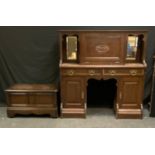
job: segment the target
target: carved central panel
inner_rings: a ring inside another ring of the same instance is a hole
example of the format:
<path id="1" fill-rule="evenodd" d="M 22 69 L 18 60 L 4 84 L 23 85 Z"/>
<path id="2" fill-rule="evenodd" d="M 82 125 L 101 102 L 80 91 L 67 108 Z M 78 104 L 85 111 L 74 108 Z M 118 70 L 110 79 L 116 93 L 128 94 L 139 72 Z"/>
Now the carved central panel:
<path id="1" fill-rule="evenodd" d="M 81 39 L 82 41 L 80 45 L 81 53 L 81 62 L 87 63 L 110 64 L 115 63 L 120 64 L 124 55 L 124 46 L 123 42 L 124 36 L 121 34 L 115 34 L 111 33 L 111 34 L 100 33 L 100 34 L 96 32 L 97 33 L 86 33 L 82 35 Z"/>
<path id="2" fill-rule="evenodd" d="M 99 53 L 104 54 L 110 51 L 110 47 L 106 44 L 103 42 L 97 45 L 96 46 L 95 50 Z"/>

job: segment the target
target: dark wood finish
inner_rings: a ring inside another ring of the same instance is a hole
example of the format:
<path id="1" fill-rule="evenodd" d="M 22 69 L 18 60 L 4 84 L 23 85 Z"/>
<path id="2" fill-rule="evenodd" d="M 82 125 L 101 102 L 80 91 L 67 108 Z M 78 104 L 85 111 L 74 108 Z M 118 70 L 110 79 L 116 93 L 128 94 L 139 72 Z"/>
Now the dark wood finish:
<path id="1" fill-rule="evenodd" d="M 64 77 L 62 80 L 62 93 L 65 93 L 61 95 L 63 95 L 67 97 L 63 99 L 65 100 L 62 100 L 64 104 L 64 107 L 67 108 L 69 107 L 74 108 L 83 108 L 83 104 L 82 103 L 84 98 L 82 97 L 82 93 L 85 93 L 81 91 L 83 91 L 83 86 L 84 84 L 83 79 L 76 77 L 73 78 L 72 76 L 72 78 L 68 77 Z M 64 90 L 66 91 L 63 91 Z"/>
<path id="2" fill-rule="evenodd" d="M 74 111 L 74 114 L 72 116 L 73 118 L 75 114 L 76 115 L 80 117 L 86 117 L 83 114 L 85 109 L 84 108 L 84 80 L 80 77 L 71 77 L 65 76 L 67 77 L 62 77 L 61 90 L 61 96 L 65 96 L 65 98 L 62 98 L 63 106 L 63 108 L 61 108 L 62 116 L 64 116 L 69 117 L 70 113 L 69 111 Z M 75 112 L 74 110 L 75 108 Z"/>
<path id="3" fill-rule="evenodd" d="M 130 118 L 130 116 L 133 117 L 138 118 L 138 117 L 142 118 L 142 103 L 143 85 L 143 78 L 141 77 L 136 77 L 138 76 L 132 77 L 132 78 L 128 76 L 121 79 L 120 84 L 120 85 L 119 89 L 117 93 L 118 93 L 118 102 L 116 106 L 116 111 L 118 119 L 119 118 L 124 118 L 122 117 Z"/>
<path id="4" fill-rule="evenodd" d="M 60 40 L 63 35 L 68 33 L 74 34 L 78 34 L 79 38 L 80 49 L 79 54 L 79 63 L 76 64 L 63 62 L 63 58 L 64 54 L 61 52 L 66 52 L 61 50 L 60 70 L 61 80 L 61 117 L 85 117 L 87 109 L 87 92 L 86 90 L 88 79 L 92 78 L 97 79 L 106 79 L 115 78 L 117 81 L 117 96 L 115 102 L 114 108 L 117 118 L 142 118 L 143 110 L 142 102 L 143 90 L 144 76 L 144 72 L 146 65 L 144 57 L 146 50 L 146 45 L 147 31 L 99 31 L 101 30 L 93 31 L 78 30 L 76 31 L 60 31 Z M 144 35 L 144 46 L 143 51 L 138 55 L 142 58 L 137 58 L 137 61 L 134 62 L 126 61 L 127 43 L 127 37 L 131 34 L 139 35 L 140 34 Z M 63 46 L 60 44 L 61 48 Z"/>
<path id="5" fill-rule="evenodd" d="M 120 105 L 120 108 L 140 108 L 140 104 L 139 104 L 141 100 L 142 96 L 140 95 L 143 93 L 139 93 L 143 90 L 142 89 L 141 87 L 143 87 L 142 84 L 142 79 L 137 77 L 132 77 L 134 78 L 126 77 L 128 78 L 123 78 L 121 82 L 122 82 L 121 85 L 122 83 L 120 95 L 120 100 L 122 100 Z M 124 96 L 123 94 L 121 98 L 121 94 L 124 92 L 127 92 L 125 93 L 124 94 Z"/>
<path id="6" fill-rule="evenodd" d="M 7 98 L 7 106 L 8 104 L 7 111 L 8 117 L 13 117 L 17 114 L 35 114 L 37 115 L 48 114 L 52 117 L 57 117 L 57 89 L 55 85 L 47 84 L 16 84 L 5 90 Z"/>
<path id="7" fill-rule="evenodd" d="M 85 63 L 86 64 L 90 63 L 105 64 L 118 64 L 123 63 L 124 51 L 124 34 L 118 33 L 105 33 L 97 32 L 91 33 L 87 32 L 81 34 L 81 42 L 80 46 L 81 50 L 81 63 Z"/>

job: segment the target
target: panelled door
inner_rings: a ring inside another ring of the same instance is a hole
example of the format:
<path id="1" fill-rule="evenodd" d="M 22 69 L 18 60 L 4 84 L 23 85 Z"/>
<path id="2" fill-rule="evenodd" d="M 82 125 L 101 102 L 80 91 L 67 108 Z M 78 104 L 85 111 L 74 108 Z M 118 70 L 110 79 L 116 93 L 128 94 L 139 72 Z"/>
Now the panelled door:
<path id="1" fill-rule="evenodd" d="M 119 108 L 124 108 L 122 109 L 127 108 L 127 109 L 134 108 L 140 108 L 142 103 L 143 86 L 142 82 L 142 78 L 140 77 L 126 77 L 121 80 L 121 84 L 119 92 Z"/>
<path id="2" fill-rule="evenodd" d="M 63 104 L 63 108 L 84 108 L 84 82 L 82 78 L 78 77 L 62 77 L 61 88 L 61 98 L 62 96 L 61 101 Z"/>

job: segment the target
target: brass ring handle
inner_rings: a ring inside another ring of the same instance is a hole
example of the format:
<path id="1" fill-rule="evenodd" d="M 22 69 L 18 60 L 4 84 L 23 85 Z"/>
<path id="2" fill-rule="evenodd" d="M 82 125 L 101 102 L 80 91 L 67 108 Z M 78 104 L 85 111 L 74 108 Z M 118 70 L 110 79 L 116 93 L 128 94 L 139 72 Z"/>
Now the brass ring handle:
<path id="1" fill-rule="evenodd" d="M 112 76 L 116 74 L 116 71 L 114 70 L 110 70 L 109 72 Z"/>
<path id="2" fill-rule="evenodd" d="M 91 76 L 95 75 L 95 71 L 93 70 L 89 70 L 89 75 Z"/>
<path id="3" fill-rule="evenodd" d="M 137 70 L 130 70 L 130 74 L 133 76 L 137 75 Z"/>
<path id="4" fill-rule="evenodd" d="M 72 76 L 74 75 L 74 71 L 73 70 L 69 70 L 67 73 L 67 75 Z"/>

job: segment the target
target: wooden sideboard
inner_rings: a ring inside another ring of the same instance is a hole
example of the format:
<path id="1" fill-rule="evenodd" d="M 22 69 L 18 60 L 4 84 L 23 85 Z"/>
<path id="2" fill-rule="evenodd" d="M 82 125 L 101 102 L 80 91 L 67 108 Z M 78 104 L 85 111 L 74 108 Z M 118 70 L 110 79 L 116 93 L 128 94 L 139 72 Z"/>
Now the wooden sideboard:
<path id="1" fill-rule="evenodd" d="M 86 117 L 87 109 L 87 87 L 89 79 L 104 79 L 104 80 L 113 78 L 117 80 L 117 91 L 116 98 L 114 101 L 114 110 L 117 118 L 142 118 L 143 112 L 142 98 L 143 98 L 144 75 L 144 71 L 146 67 L 145 58 L 146 47 L 147 37 L 147 31 L 114 31 L 116 30 L 109 31 L 105 31 L 99 30 L 95 31 L 91 30 L 90 31 L 80 30 L 72 31 L 74 30 L 61 30 L 60 33 L 60 47 L 61 51 L 60 68 L 60 75 L 61 105 L 61 117 Z"/>
<path id="2" fill-rule="evenodd" d="M 47 114 L 51 116 L 52 117 L 56 117 L 58 116 L 57 97 L 57 89 L 55 85 L 49 84 L 16 84 L 5 90 L 7 99 L 7 106 L 8 104 L 7 111 L 8 117 L 13 117 L 17 114 L 31 114 L 40 115 Z"/>

